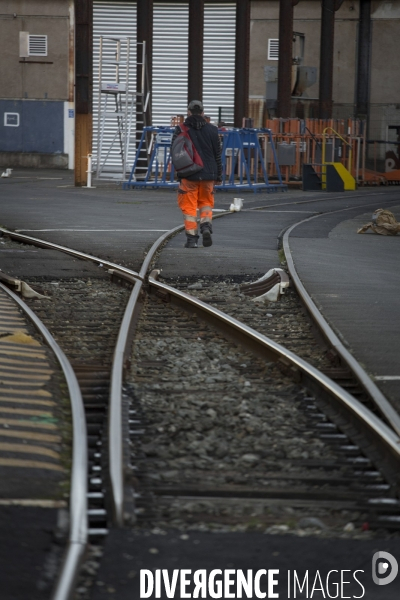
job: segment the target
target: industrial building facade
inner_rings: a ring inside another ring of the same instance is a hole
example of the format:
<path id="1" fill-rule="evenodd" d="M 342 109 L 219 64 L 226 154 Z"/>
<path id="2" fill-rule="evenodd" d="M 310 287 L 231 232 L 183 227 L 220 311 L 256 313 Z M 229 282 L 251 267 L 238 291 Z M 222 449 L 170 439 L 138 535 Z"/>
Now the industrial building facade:
<path id="1" fill-rule="evenodd" d="M 0 62 L 0 163 L 8 167 L 19 166 L 49 166 L 73 168 L 74 144 L 74 4 L 65 0 L 38 0 L 26 1 L 0 0 L 0 49 L 2 58 Z"/>
<path id="2" fill-rule="evenodd" d="M 87 74 L 76 72 L 83 69 L 76 58 L 77 38 L 76 7 L 74 0 L 0 0 L 0 46 L 2 58 L 0 65 L 0 164 L 4 166 L 49 166 L 74 168 L 74 152 L 76 148 L 77 88 L 79 78 L 93 77 L 93 128 L 89 132 L 96 142 L 98 93 L 97 68 L 99 35 L 126 35 L 137 41 L 137 3 L 131 0 L 93 0 L 93 68 L 86 65 Z M 332 117 L 337 118 L 363 116 L 357 103 L 360 86 L 360 54 L 363 58 L 362 84 L 367 91 L 364 95 L 369 140 L 397 141 L 400 134 L 400 79 L 398 75 L 397 47 L 400 36 L 400 0 L 344 0 L 335 4 Z M 279 0 L 238 0 L 238 2 L 204 2 L 202 62 L 202 94 L 207 112 L 215 122 L 221 117 L 229 123 L 235 108 L 235 63 L 242 59 L 237 50 L 237 12 L 239 3 L 249 7 L 249 39 L 246 68 L 236 85 L 248 90 L 249 100 L 263 106 L 257 126 L 267 117 L 279 116 L 276 101 L 276 75 L 279 62 Z M 189 75 L 188 71 L 189 15 L 190 2 L 152 2 L 152 123 L 169 125 L 170 116 L 185 112 L 188 96 Z M 318 117 L 321 44 L 321 8 L 324 3 L 318 0 L 299 0 L 293 7 L 293 69 L 291 115 Z M 301 66 L 307 80 L 306 86 L 295 84 Z M 360 53 L 362 39 L 365 47 Z"/>

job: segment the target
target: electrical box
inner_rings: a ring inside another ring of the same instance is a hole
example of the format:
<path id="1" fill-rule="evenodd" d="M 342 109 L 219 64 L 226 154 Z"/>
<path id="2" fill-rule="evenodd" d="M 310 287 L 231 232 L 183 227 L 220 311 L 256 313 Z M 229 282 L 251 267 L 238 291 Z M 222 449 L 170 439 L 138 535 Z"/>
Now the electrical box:
<path id="1" fill-rule="evenodd" d="M 19 34 L 19 57 L 24 58 L 30 57 L 29 56 L 29 32 L 21 31 Z"/>
<path id="2" fill-rule="evenodd" d="M 290 144 L 283 142 L 277 144 L 277 152 L 278 162 L 280 166 L 291 166 L 295 165 L 296 159 L 296 144 Z"/>

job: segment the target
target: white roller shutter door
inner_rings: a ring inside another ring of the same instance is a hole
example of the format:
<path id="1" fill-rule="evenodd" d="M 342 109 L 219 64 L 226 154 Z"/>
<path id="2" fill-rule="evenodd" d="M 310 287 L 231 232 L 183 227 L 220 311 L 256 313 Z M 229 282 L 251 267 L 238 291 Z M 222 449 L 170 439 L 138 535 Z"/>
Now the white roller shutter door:
<path id="1" fill-rule="evenodd" d="M 152 113 L 154 125 L 169 126 L 171 117 L 178 114 L 186 114 L 187 108 L 188 64 L 188 24 L 189 12 L 188 3 L 174 3 L 154 2 L 153 45 L 153 74 Z M 233 119 L 234 96 L 235 40 L 235 3 L 205 3 L 204 44 L 203 99 L 206 113 L 215 123 L 218 118 L 218 110 L 221 106 L 223 119 L 227 121 Z M 97 149 L 99 39 L 100 35 L 130 36 L 136 44 L 136 1 L 125 1 L 94 0 L 94 41 L 93 72 L 94 76 L 93 97 L 93 150 Z M 111 142 L 115 129 L 110 121 L 105 133 L 107 140 Z M 134 90 L 136 83 L 136 66 L 131 71 L 130 80 Z M 119 153 L 115 150 L 112 159 L 116 165 L 120 164 Z M 131 147 L 129 163 L 133 161 L 135 148 Z M 111 79 L 115 69 L 110 66 Z"/>
<path id="2" fill-rule="evenodd" d="M 235 60 L 235 37 L 236 7 L 235 3 L 229 4 L 205 4 L 204 33 L 204 56 L 203 79 L 203 100 L 206 114 L 211 117 L 212 121 L 218 122 L 218 108 L 221 107 L 223 120 L 227 122 L 233 122 L 234 100 Z"/>
<path id="3" fill-rule="evenodd" d="M 160 3 L 154 3 L 153 60 L 153 125 L 169 125 L 171 116 L 187 113 L 188 57 L 188 28 L 189 8 L 188 3 Z M 233 121 L 234 97 L 236 3 L 206 3 L 204 15 L 204 55 L 203 78 L 203 99 L 207 115 L 215 122 L 218 118 L 218 108 L 222 107 L 222 113 L 225 120 Z"/>
<path id="4" fill-rule="evenodd" d="M 96 157 L 97 149 L 98 129 L 99 87 L 99 54 L 100 36 L 125 36 L 131 38 L 131 54 L 135 59 L 131 62 L 129 79 L 130 89 L 134 91 L 136 87 L 136 1 L 126 1 L 94 0 L 93 5 L 93 126 L 93 153 Z M 106 119 L 102 157 L 103 161 L 117 129 L 116 118 Z M 107 160 L 107 164 L 121 167 L 121 159 L 117 142 L 115 143 Z M 107 65 L 103 67 L 104 80 L 115 81 L 115 66 Z M 105 58 L 111 59 L 116 46 L 115 42 L 105 41 Z M 128 165 L 132 165 L 135 154 L 135 145 L 133 141 L 129 151 Z M 121 56 L 121 60 L 126 60 L 126 54 Z M 121 70 L 121 80 L 125 73 Z M 122 41 L 121 48 L 126 46 Z M 112 97 L 108 100 L 114 102 Z"/>
<path id="5" fill-rule="evenodd" d="M 170 126 L 171 115 L 186 114 L 187 108 L 188 62 L 188 22 L 189 12 L 187 3 L 168 3 L 154 2 L 153 49 L 153 78 L 152 111 L 153 125 L 159 125 Z"/>

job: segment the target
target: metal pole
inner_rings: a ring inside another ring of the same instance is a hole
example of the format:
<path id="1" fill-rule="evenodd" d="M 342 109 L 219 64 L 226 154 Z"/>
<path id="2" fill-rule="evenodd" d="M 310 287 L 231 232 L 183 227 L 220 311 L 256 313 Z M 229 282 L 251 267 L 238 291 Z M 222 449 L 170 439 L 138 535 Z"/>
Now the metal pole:
<path id="1" fill-rule="evenodd" d="M 145 92 L 145 82 L 146 62 L 146 42 L 144 39 L 142 46 L 142 67 L 141 72 L 142 70 L 141 77 L 141 87 L 140 91 L 143 95 Z"/>
<path id="2" fill-rule="evenodd" d="M 75 185 L 80 186 L 87 184 L 86 164 L 85 157 L 92 152 L 92 85 L 93 81 L 92 70 L 93 42 L 93 0 L 75 0 L 75 20 L 76 24 L 75 37 L 75 100 L 76 104 L 75 137 Z"/>
<path id="3" fill-rule="evenodd" d="M 97 131 L 97 154 L 96 159 L 97 165 L 96 174 L 98 178 L 100 175 L 101 163 L 102 131 L 102 127 L 101 127 L 103 119 L 100 118 L 103 101 L 101 90 L 101 80 L 102 66 L 103 44 L 103 36 L 100 36 L 99 55 L 99 60 L 98 83 L 98 116 Z M 106 96 L 105 102 L 106 104 L 107 94 Z"/>
<path id="4" fill-rule="evenodd" d="M 137 49 L 137 61 L 138 65 L 137 72 L 137 91 L 143 91 L 143 80 L 146 67 L 143 63 L 143 49 L 140 44 L 141 42 L 145 42 L 146 61 L 148 72 L 148 91 L 152 92 L 152 60 L 153 38 L 153 0 L 137 0 L 137 40 L 138 44 Z M 147 117 L 147 125 L 150 125 L 149 118 L 151 114 L 151 95 L 150 100 Z M 143 99 L 143 107 L 144 105 L 145 99 Z"/>
<path id="5" fill-rule="evenodd" d="M 335 0 L 322 0 L 321 29 L 320 56 L 320 70 L 319 93 L 319 118 L 324 119 L 328 119 L 332 118 L 333 100 L 333 69 L 334 47 L 334 33 L 335 11 Z"/>
<path id="6" fill-rule="evenodd" d="M 90 153 L 87 157 L 88 162 L 87 163 L 87 186 L 82 186 L 84 187 L 94 189 L 94 186 L 92 186 L 92 156 Z"/>
<path id="7" fill-rule="evenodd" d="M 279 52 L 278 75 L 278 94 L 277 117 L 290 118 L 291 114 L 292 68 L 293 18 L 293 7 L 292 0 L 280 0 L 279 15 Z"/>
<path id="8" fill-rule="evenodd" d="M 237 0 L 236 7 L 236 37 L 235 60 L 235 89 L 234 112 L 234 123 L 235 127 L 242 127 L 242 119 L 247 116 L 248 110 L 249 82 L 249 58 L 250 36 L 250 0 Z"/>
<path id="9" fill-rule="evenodd" d="M 358 37 L 358 55 L 357 76 L 356 99 L 356 116 L 365 120 L 368 116 L 370 77 L 371 38 L 371 0 L 360 0 L 360 11 Z"/>
<path id="10" fill-rule="evenodd" d="M 189 0 L 189 35 L 188 58 L 188 103 L 194 99 L 203 100 L 203 68 L 204 12 L 204 0 Z"/>

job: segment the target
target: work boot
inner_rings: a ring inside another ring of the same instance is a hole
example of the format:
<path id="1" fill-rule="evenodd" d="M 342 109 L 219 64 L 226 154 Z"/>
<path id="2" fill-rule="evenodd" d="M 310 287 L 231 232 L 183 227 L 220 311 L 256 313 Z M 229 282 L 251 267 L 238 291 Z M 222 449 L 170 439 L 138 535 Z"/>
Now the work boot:
<path id="1" fill-rule="evenodd" d="M 204 247 L 208 247 L 212 245 L 212 240 L 211 236 L 212 232 L 212 227 L 211 223 L 207 222 L 202 224 L 200 230 L 201 230 L 203 245 Z"/>
<path id="2" fill-rule="evenodd" d="M 197 235 L 190 235 L 186 234 L 187 241 L 186 242 L 184 246 L 186 248 L 197 248 L 198 246 L 198 242 L 199 236 Z"/>

